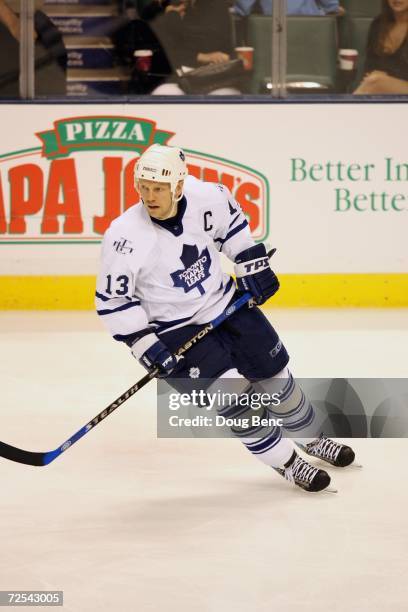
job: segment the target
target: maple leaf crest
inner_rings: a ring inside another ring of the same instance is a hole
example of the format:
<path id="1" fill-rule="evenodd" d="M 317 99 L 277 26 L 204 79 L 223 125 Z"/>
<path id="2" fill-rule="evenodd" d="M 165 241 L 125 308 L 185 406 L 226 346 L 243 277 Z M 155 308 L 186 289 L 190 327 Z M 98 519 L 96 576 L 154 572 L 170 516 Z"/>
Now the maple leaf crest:
<path id="1" fill-rule="evenodd" d="M 202 283 L 210 276 L 210 271 L 211 259 L 207 247 L 199 254 L 197 246 L 184 244 L 180 259 L 185 267 L 170 274 L 175 287 L 182 287 L 186 293 L 196 288 L 198 289 L 201 295 L 205 293 Z"/>

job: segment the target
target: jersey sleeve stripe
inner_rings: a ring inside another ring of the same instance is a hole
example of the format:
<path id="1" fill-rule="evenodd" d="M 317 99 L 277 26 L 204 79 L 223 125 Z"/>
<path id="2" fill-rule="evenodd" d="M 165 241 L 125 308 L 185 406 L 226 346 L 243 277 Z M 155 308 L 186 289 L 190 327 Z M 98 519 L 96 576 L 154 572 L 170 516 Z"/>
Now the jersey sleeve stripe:
<path id="1" fill-rule="evenodd" d="M 240 219 L 241 215 L 239 212 L 234 219 L 233 219 L 229 225 L 229 228 L 228 229 L 232 228 L 235 223 Z"/>
<path id="2" fill-rule="evenodd" d="M 98 315 L 102 316 L 107 315 L 128 309 L 136 306 L 140 306 L 140 301 L 137 301 L 125 304 L 124 304 L 116 308 L 112 309 L 97 310 Z"/>
<path id="3" fill-rule="evenodd" d="M 223 294 L 224 295 L 229 291 L 234 283 L 234 280 L 231 276 L 228 282 L 225 287 Z"/>
<path id="4" fill-rule="evenodd" d="M 221 246 L 221 250 L 225 242 L 241 231 L 243 229 L 248 226 L 248 223 L 246 219 L 245 219 L 242 224 L 239 225 L 227 233 L 227 234 L 224 239 L 220 238 L 216 238 L 213 242 L 219 242 Z"/>
<path id="5" fill-rule="evenodd" d="M 184 323 L 190 320 L 193 317 L 185 317 L 187 318 L 183 318 L 170 321 L 164 321 L 154 320 L 149 322 L 150 324 L 154 324 L 158 326 L 155 331 L 161 331 L 170 327 Z"/>
<path id="6" fill-rule="evenodd" d="M 113 337 L 114 340 L 122 342 L 126 342 L 135 339 L 137 339 L 138 335 L 138 332 L 132 332 L 134 333 L 126 334 L 114 334 Z"/>
<path id="7" fill-rule="evenodd" d="M 96 297 L 101 300 L 104 301 L 108 301 L 113 298 L 104 295 L 96 291 L 95 296 Z"/>
<path id="8" fill-rule="evenodd" d="M 228 233 L 224 239 L 223 242 L 223 244 L 228 240 L 239 232 L 243 229 L 248 226 L 248 221 L 245 219 L 242 223 L 230 231 Z"/>

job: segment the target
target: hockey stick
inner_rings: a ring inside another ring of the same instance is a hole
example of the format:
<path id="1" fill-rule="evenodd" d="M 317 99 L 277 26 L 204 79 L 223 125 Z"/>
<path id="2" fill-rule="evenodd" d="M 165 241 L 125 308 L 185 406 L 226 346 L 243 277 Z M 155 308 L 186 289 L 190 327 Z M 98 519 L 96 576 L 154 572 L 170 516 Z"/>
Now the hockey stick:
<path id="1" fill-rule="evenodd" d="M 54 450 L 47 452 L 34 452 L 28 451 L 0 442 L 0 456 L 9 460 L 28 465 L 39 466 L 43 466 L 47 465 L 53 461 L 96 426 L 144 386 L 158 374 L 157 368 L 146 375 L 109 405 L 88 423 L 69 438 L 60 446 Z M 227 319 L 246 304 L 253 306 L 254 302 L 252 295 L 246 292 L 217 317 L 207 324 L 194 336 L 187 341 L 176 351 L 175 355 L 180 356 L 187 351 L 194 345 L 214 329 L 219 326 Z"/>

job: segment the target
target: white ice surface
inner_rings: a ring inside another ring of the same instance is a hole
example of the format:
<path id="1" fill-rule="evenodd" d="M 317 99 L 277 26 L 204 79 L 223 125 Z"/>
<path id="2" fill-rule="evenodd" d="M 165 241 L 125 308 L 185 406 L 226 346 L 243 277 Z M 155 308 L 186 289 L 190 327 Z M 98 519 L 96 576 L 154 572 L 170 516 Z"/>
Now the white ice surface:
<path id="1" fill-rule="evenodd" d="M 408 442 L 404 439 L 352 441 L 364 469 L 330 470 L 340 494 L 309 494 L 293 489 L 233 440 L 156 440 L 155 395 L 153 382 L 48 467 L 36 468 L 0 460 L 0 589 L 63 589 L 65 596 L 64 611 L 213 612 L 406 612 L 408 604 L 408 539 L 406 466 Z M 92 313 L 0 313 L 1 383 L 0 440 L 31 450 L 51 450 L 71 435 L 141 376 L 143 371 L 123 347 L 112 341 Z M 408 311 L 322 311 L 276 310 L 271 317 L 291 353 L 291 369 L 299 376 L 408 377 Z"/>

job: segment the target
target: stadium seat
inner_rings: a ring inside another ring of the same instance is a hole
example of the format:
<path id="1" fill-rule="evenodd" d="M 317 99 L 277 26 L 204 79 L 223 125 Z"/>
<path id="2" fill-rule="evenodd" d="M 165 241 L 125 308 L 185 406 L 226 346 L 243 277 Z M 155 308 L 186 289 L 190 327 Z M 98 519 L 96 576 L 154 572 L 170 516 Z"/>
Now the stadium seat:
<path id="1" fill-rule="evenodd" d="M 378 15 L 381 11 L 381 0 L 341 0 L 340 5 L 346 10 L 346 14 L 352 17 L 356 16 L 361 17 L 374 17 Z"/>
<path id="2" fill-rule="evenodd" d="M 230 12 L 232 28 L 232 38 L 234 47 L 247 45 L 247 18 L 238 16 L 231 12 Z"/>
<path id="3" fill-rule="evenodd" d="M 337 33 L 336 18 L 332 16 L 290 16 L 287 20 L 287 39 L 288 47 L 287 70 L 287 85 L 296 82 L 316 82 L 328 91 L 333 91 L 335 87 L 337 66 Z M 251 15 L 248 20 L 248 44 L 254 47 L 254 69 L 251 89 L 253 93 L 259 93 L 262 89 L 264 80 L 271 77 L 271 45 L 272 17 Z M 304 89 L 301 93 L 313 92 L 313 89 Z"/>

